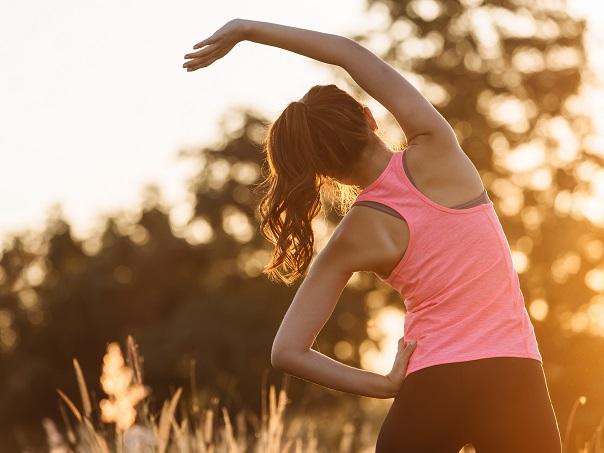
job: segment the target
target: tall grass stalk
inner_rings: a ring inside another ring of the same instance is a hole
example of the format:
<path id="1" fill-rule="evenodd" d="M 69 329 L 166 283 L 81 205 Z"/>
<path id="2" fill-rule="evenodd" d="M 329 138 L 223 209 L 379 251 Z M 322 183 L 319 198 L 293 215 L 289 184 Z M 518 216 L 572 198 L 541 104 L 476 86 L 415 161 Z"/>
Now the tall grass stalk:
<path id="1" fill-rule="evenodd" d="M 190 371 L 191 398 L 188 405 L 183 402 L 182 388 L 178 388 L 170 398 L 163 403 L 157 416 L 151 409 L 149 399 L 150 389 L 144 385 L 142 360 L 133 337 L 127 336 L 127 356 L 125 361 L 118 343 L 109 343 L 103 359 L 103 371 L 100 382 L 108 398 L 101 400 L 98 408 L 93 406 L 83 373 L 77 359 L 72 359 L 81 400 L 81 410 L 62 390 L 57 389 L 65 433 L 65 437 L 50 419 L 44 419 L 42 423 L 47 436 L 48 452 L 53 453 L 292 453 L 312 453 L 336 451 L 340 453 L 373 453 L 375 449 L 375 435 L 368 423 L 363 424 L 359 433 L 351 422 L 343 423 L 339 442 L 332 448 L 321 448 L 315 419 L 301 414 L 287 421 L 285 415 L 289 401 L 286 389 L 290 377 L 286 374 L 279 392 L 272 384 L 267 391 L 265 377 L 261 389 L 261 406 L 260 417 L 240 411 L 233 418 L 224 407 L 219 407 L 217 397 L 211 398 L 209 407 L 201 407 L 198 400 L 194 361 Z M 573 453 L 604 453 L 603 441 L 604 417 L 588 443 Z M 582 396 L 575 401 L 566 427 L 562 453 L 571 453 L 569 445 L 575 415 L 579 406 L 585 404 L 586 398 Z M 469 443 L 459 453 L 476 453 Z M 248 433 L 246 420 L 252 424 L 253 432 Z M 176 416 L 177 408 L 181 414 L 179 423 Z"/>
<path id="2" fill-rule="evenodd" d="M 579 405 L 584 405 L 586 402 L 586 396 L 579 396 L 575 401 L 572 407 L 567 424 L 563 441 L 562 449 L 562 453 L 571 453 L 569 445 L 570 441 L 570 435 L 574 421 L 574 418 Z"/>

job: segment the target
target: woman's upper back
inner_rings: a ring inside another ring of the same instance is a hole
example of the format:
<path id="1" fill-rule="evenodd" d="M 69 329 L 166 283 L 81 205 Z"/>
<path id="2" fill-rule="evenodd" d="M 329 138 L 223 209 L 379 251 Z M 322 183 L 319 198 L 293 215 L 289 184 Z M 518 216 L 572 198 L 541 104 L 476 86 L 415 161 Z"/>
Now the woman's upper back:
<path id="1" fill-rule="evenodd" d="M 405 323 L 405 336 L 407 340 L 418 339 L 418 345 L 412 357 L 407 373 L 433 364 L 499 355 L 529 357 L 541 360 L 516 273 L 512 263 L 511 251 L 491 200 L 460 209 L 454 207 L 472 198 L 477 198 L 477 191 L 470 194 L 472 187 L 464 187 L 468 194 L 464 200 L 459 195 L 463 189 L 449 195 L 436 189 L 431 192 L 439 195 L 438 201 L 452 201 L 449 205 L 439 203 L 420 190 L 421 185 L 437 176 L 425 173 L 416 179 L 416 187 L 405 173 L 402 157 L 409 149 L 401 152 L 394 152 L 382 173 L 358 195 L 353 206 L 365 201 L 378 203 L 399 214 L 399 218 L 382 215 L 384 222 L 388 218 L 388 234 L 401 237 L 407 242 L 404 252 L 387 275 L 376 274 L 403 296 L 406 310 Z M 459 176 L 451 175 L 448 184 Z"/>
<path id="2" fill-rule="evenodd" d="M 408 146 L 403 152 L 396 153 L 402 161 L 404 175 L 415 190 L 434 203 L 450 209 L 463 209 L 490 202 L 488 195 L 473 164 L 461 149 L 450 150 L 440 153 L 431 152 L 422 144 Z M 382 172 L 369 186 L 364 189 L 352 206 L 364 205 L 384 212 L 396 217 L 398 221 L 387 218 L 382 219 L 379 231 L 372 231 L 373 235 L 388 236 L 386 240 L 377 240 L 373 248 L 382 246 L 392 250 L 384 251 L 382 260 L 373 271 L 381 277 L 388 275 L 407 250 L 410 234 L 409 227 L 401 212 L 389 206 L 389 203 L 381 203 L 370 196 L 366 196 L 386 173 L 387 166 Z M 388 166 L 393 164 L 392 155 Z"/>
<path id="3" fill-rule="evenodd" d="M 426 260 L 431 250 L 422 250 L 423 242 L 432 246 L 426 248 L 443 252 L 441 258 L 444 262 L 447 256 L 453 256 L 461 252 L 461 245 L 482 234 L 483 239 L 494 239 L 492 221 L 487 221 L 486 211 L 490 211 L 494 214 L 493 206 L 482 186 L 478 194 L 471 194 L 471 199 L 457 200 L 458 204 L 465 204 L 470 201 L 486 197 L 486 203 L 475 203 L 471 206 L 460 209 L 456 206 L 450 207 L 435 201 L 420 189 L 418 179 L 424 178 L 424 182 L 435 176 L 417 175 L 413 176 L 414 183 L 405 171 L 404 156 L 413 148 L 408 148 L 401 152 L 393 152 L 387 165 L 379 176 L 370 184 L 361 191 L 353 203 L 353 207 L 366 202 L 380 205 L 399 217 L 389 222 L 389 226 L 382 231 L 374 231 L 374 234 L 383 234 L 404 237 L 407 244 L 399 260 L 387 276 L 377 274 L 381 278 L 391 284 L 404 278 L 405 268 L 402 264 L 408 261 L 407 268 L 417 265 L 427 266 Z M 492 241 L 482 245 L 482 249 L 500 245 L 500 238 L 497 242 Z M 441 199 L 445 197 L 452 199 L 460 195 L 445 194 Z M 418 248 L 421 254 L 413 258 L 413 251 Z M 439 266 L 439 261 L 430 261 L 430 266 Z M 451 241 L 459 234 L 461 243 Z M 466 258 L 466 266 L 472 265 Z M 405 297 L 410 297 L 409 292 L 405 292 Z M 442 183 L 442 187 L 447 187 L 446 183 Z"/>

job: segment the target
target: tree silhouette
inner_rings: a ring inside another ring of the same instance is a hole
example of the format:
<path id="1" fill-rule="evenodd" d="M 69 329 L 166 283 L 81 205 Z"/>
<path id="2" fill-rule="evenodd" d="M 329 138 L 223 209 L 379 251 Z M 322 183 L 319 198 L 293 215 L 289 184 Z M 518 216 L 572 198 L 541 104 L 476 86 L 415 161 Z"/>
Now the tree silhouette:
<path id="1" fill-rule="evenodd" d="M 601 275 L 604 259 L 602 200 L 592 199 L 590 204 L 582 204 L 581 197 L 593 193 L 597 172 L 604 167 L 604 154 L 593 146 L 593 129 L 591 119 L 583 113 L 577 95 L 587 71 L 584 43 L 585 21 L 569 16 L 559 4 L 513 0 L 485 2 L 481 0 L 444 1 L 422 0 L 405 1 L 368 0 L 368 8 L 384 12 L 388 18 L 379 29 L 354 37 L 411 78 L 453 127 L 463 149 L 477 167 L 498 213 L 515 258 L 526 305 L 532 315 L 554 404 L 561 426 L 565 426 L 572 402 L 581 394 L 588 394 L 591 410 L 586 409 L 577 423 L 583 437 L 588 436 L 599 422 L 604 404 L 604 392 L 594 390 L 594 383 L 604 379 L 604 369 L 599 358 L 603 349 L 604 323 Z M 347 76 L 340 78 L 360 98 L 367 97 Z M 391 126 L 393 118 L 389 115 L 383 122 Z"/>
<path id="2" fill-rule="evenodd" d="M 180 152 L 182 158 L 191 160 L 200 170 L 187 184 L 192 201 L 189 218 L 178 224 L 156 188 L 149 187 L 139 213 L 118 213 L 108 217 L 97 236 L 77 241 L 60 213 L 54 214 L 41 234 L 24 233 L 7 242 L 0 259 L 0 428 L 0 443 L 8 452 L 24 438 L 25 429 L 46 415 L 59 420 L 57 387 L 76 397 L 71 360 L 75 356 L 80 362 L 95 399 L 100 399 L 100 361 L 107 343 L 134 335 L 145 360 L 145 380 L 153 388 L 153 397 L 161 401 L 173 386 L 188 386 L 190 369 L 193 365 L 203 401 L 216 393 L 226 405 L 257 407 L 264 375 L 279 383 L 283 374 L 270 368 L 270 346 L 280 322 L 297 288 L 271 283 L 260 272 L 269 257 L 270 247 L 259 234 L 254 186 L 260 181 L 262 134 L 269 120 L 248 109 L 225 113 L 222 136 L 214 145 Z M 388 20 L 382 29 L 354 38 L 375 49 L 382 43 L 380 55 L 413 79 L 455 129 L 463 149 L 478 168 L 495 205 L 519 267 L 519 279 L 534 323 L 560 427 L 565 425 L 570 406 L 579 394 L 588 396 L 588 405 L 576 422 L 584 438 L 592 432 L 602 414 L 602 336 L 593 307 L 603 303 L 594 270 L 603 268 L 602 224 L 595 214 L 572 209 L 572 197 L 590 186 L 577 176 L 602 167 L 602 156 L 589 146 L 590 120 L 572 105 L 581 83 L 585 55 L 583 44 L 584 24 L 557 9 L 537 9 L 536 2 L 506 1 L 398 1 L 370 0 L 367 7 L 383 9 Z M 368 339 L 366 329 L 370 310 L 394 303 L 402 309 L 401 298 L 369 273 L 355 274 L 315 345 L 321 352 L 334 356 L 337 342 L 348 341 L 352 355 L 337 358 L 353 366 L 360 366 L 359 347 Z M 292 379 L 289 388 L 294 406 L 345 406 L 347 414 L 356 413 L 361 399 Z M 316 225 L 326 235 L 340 219 L 338 215 L 329 209 Z M 359 99 L 367 96 L 345 76 L 334 73 Z M 533 152 L 543 160 L 529 166 Z M 387 129 L 394 124 L 391 116 L 384 119 Z"/>

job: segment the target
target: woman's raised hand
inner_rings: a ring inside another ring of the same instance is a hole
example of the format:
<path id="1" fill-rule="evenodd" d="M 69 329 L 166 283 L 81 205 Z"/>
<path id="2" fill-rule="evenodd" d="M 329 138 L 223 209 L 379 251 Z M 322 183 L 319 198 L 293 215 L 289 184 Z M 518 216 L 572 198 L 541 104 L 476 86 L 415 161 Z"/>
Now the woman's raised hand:
<path id="1" fill-rule="evenodd" d="M 405 345 L 404 336 L 398 340 L 398 350 L 392 370 L 385 376 L 389 382 L 390 392 L 393 397 L 397 394 L 404 380 L 411 354 L 412 354 L 416 347 L 417 341 L 413 340 Z"/>
<path id="2" fill-rule="evenodd" d="M 245 28 L 245 20 L 239 19 L 233 19 L 224 25 L 209 37 L 199 42 L 192 47 L 195 49 L 200 49 L 199 51 L 187 54 L 183 57 L 191 59 L 183 64 L 183 68 L 187 68 L 187 71 L 193 71 L 200 68 L 208 66 L 220 58 L 224 56 L 239 42 L 244 39 L 243 36 Z"/>

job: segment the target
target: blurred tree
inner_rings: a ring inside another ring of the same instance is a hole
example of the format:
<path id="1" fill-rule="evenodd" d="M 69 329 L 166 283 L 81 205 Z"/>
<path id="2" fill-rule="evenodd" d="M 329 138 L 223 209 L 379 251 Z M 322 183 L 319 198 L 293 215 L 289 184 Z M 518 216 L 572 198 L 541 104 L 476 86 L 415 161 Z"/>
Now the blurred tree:
<path id="1" fill-rule="evenodd" d="M 15 427 L 38 421 L 45 414 L 59 420 L 56 386 L 78 400 L 71 359 L 79 359 L 95 399 L 100 399 L 100 361 L 107 342 L 135 336 L 144 359 L 145 381 L 154 389 L 153 398 L 163 399 L 174 386 L 187 386 L 192 362 L 203 400 L 215 391 L 229 405 L 258 407 L 263 376 L 270 368 L 270 345 L 296 289 L 268 282 L 260 273 L 271 251 L 258 232 L 256 185 L 261 173 L 261 140 L 267 121 L 252 111 L 231 111 L 223 119 L 224 137 L 212 147 L 180 152 L 199 166 L 199 172 L 190 182 L 191 210 L 164 206 L 157 188 L 148 187 L 139 218 L 122 212 L 108 218 L 97 235 L 78 242 L 58 213 L 42 234 L 25 233 L 7 244 L 0 259 L 0 427 L 0 443 L 5 451 L 24 435 Z M 421 89 L 455 128 L 463 148 L 479 169 L 500 216 L 511 245 L 529 311 L 533 317 L 559 421 L 563 427 L 572 401 L 581 394 L 587 395 L 590 409 L 578 424 L 585 433 L 591 433 L 604 408 L 600 387 L 604 374 L 601 359 L 604 320 L 596 309 L 604 304 L 598 268 L 603 269 L 602 216 L 597 207 L 581 211 L 570 202 L 591 187 L 583 178 L 602 168 L 602 155 L 589 146 L 590 120 L 581 114 L 577 97 L 584 62 L 583 23 L 541 2 L 501 1 L 486 4 L 478 0 L 437 2 L 432 0 L 394 1 L 370 0 L 368 6 L 385 19 L 380 28 L 357 38 L 406 74 Z M 369 308 L 402 301 L 369 273 L 355 275 L 318 340 L 318 350 L 333 356 L 336 343 L 347 340 L 353 352 L 344 362 L 359 367 L 359 348 L 365 339 Z M 350 415 L 361 399 L 291 380 L 292 404 L 346 404 Z M 318 237 L 327 235 L 340 218 L 329 210 L 325 219 L 316 219 Z M 362 99 L 365 95 L 345 77 L 351 91 Z M 365 298 L 377 283 L 381 297 Z M 271 376 L 278 384 L 282 374 L 272 371 Z"/>
<path id="2" fill-rule="evenodd" d="M 109 341 L 124 341 L 129 333 L 139 342 L 147 384 L 153 389 L 152 397 L 162 401 L 174 386 L 188 386 L 193 363 L 202 404 L 215 394 L 232 409 L 246 406 L 259 410 L 261 386 L 267 371 L 271 382 L 281 384 L 281 374 L 270 367 L 270 347 L 279 324 L 296 290 L 272 283 L 259 273 L 269 257 L 270 247 L 258 232 L 255 209 L 259 196 L 253 190 L 260 177 L 261 156 L 259 139 L 266 122 L 245 111 L 227 113 L 225 121 L 237 118 L 242 126 L 226 134 L 217 147 L 182 152 L 182 156 L 196 160 L 200 172 L 189 182 L 194 201 L 185 221 L 177 222 L 168 206 L 163 206 L 158 189 L 150 186 L 139 218 L 133 218 L 132 213 L 119 213 L 110 217 L 97 235 L 78 242 L 60 213 L 55 214 L 40 237 L 15 237 L 5 248 L 1 257 L 0 322 L 3 349 L 0 358 L 0 426 L 25 425 L 47 415 L 59 420 L 57 387 L 79 401 L 71 358 L 78 358 L 95 400 L 103 398 L 99 383 L 102 356 Z M 355 352 L 365 338 L 366 309 L 362 302 L 363 289 L 347 291 L 315 346 L 332 356 L 335 343 L 346 339 Z M 289 383 L 292 398 L 327 406 L 340 402 L 342 393 L 309 388 L 301 380 Z M 353 353 L 345 362 L 359 366 L 359 355 Z M 365 288 L 369 288 L 371 279 L 365 278 Z M 358 404 L 351 395 L 349 404 Z"/>
<path id="3" fill-rule="evenodd" d="M 591 409 L 581 413 L 580 434 L 588 437 L 600 420 L 604 407 L 604 394 L 594 383 L 604 380 L 604 366 L 600 358 L 604 345 L 604 201 L 597 188 L 604 166 L 604 150 L 597 148 L 591 119 L 582 112 L 581 92 L 583 79 L 588 72 L 584 45 L 585 21 L 568 15 L 563 1 L 502 0 L 489 2 L 478 0 L 443 1 L 431 0 L 368 0 L 368 11 L 380 18 L 378 26 L 369 32 L 354 37 L 398 69 L 425 94 L 456 131 L 461 146 L 478 168 L 500 218 L 511 247 L 526 303 L 534 323 L 555 408 L 559 414 L 559 423 L 564 427 L 574 398 L 586 393 Z M 341 79 L 361 100 L 369 98 L 346 74 Z M 387 127 L 395 124 L 392 115 L 384 119 Z"/>

